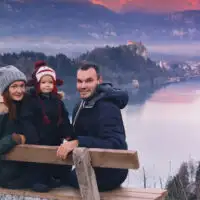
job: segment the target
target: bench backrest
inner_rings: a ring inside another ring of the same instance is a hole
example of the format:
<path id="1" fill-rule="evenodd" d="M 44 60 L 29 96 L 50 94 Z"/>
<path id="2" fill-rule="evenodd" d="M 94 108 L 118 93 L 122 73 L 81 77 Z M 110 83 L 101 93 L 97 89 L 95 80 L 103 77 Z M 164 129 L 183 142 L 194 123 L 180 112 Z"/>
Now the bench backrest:
<path id="1" fill-rule="evenodd" d="M 57 157 L 56 154 L 58 147 L 56 146 L 52 146 L 30 145 L 17 145 L 15 148 L 8 153 L 2 157 L 2 159 L 7 160 L 26 162 L 47 163 L 51 164 L 68 165 L 74 165 L 72 155 L 71 153 L 66 160 L 62 160 Z M 88 149 L 90 156 L 91 160 L 91 164 L 93 167 L 110 168 L 116 168 L 133 169 L 137 169 L 139 168 L 139 164 L 138 155 L 136 151 L 126 150 L 121 150 L 99 149 Z"/>
<path id="2" fill-rule="evenodd" d="M 27 145 L 18 145 L 8 153 L 1 158 L 7 160 L 14 161 L 29 162 L 44 163 L 66 165 L 75 165 L 76 173 L 79 185 L 82 200 L 100 200 L 100 192 L 99 194 L 94 168 L 92 167 L 111 168 L 137 169 L 138 169 L 139 165 L 138 156 L 136 151 L 124 150 L 97 149 L 78 148 L 74 149 L 72 153 L 68 156 L 66 160 L 62 160 L 56 156 L 57 151 L 58 147 L 56 146 Z"/>

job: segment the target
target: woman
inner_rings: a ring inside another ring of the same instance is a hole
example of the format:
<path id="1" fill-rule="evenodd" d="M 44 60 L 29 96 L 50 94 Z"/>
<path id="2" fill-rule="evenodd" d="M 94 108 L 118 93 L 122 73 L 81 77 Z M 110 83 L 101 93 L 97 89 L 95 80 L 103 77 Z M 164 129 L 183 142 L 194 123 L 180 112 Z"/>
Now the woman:
<path id="1" fill-rule="evenodd" d="M 9 65 L 10 66 L 0 67 L 0 93 L 2 97 L 3 102 L 0 103 L 0 155 L 8 152 L 18 144 L 26 144 L 24 143 L 32 144 L 36 144 L 38 140 L 37 135 L 31 123 L 31 112 L 28 111 L 28 98 L 25 94 L 25 87 L 27 80 L 25 74 L 18 70 L 16 67 Z M 0 160 L 0 186 L 10 188 L 24 188 L 28 186 L 27 182 L 28 178 L 21 178 L 24 177 L 28 177 L 27 174 L 29 169 L 26 163 L 22 163 L 11 161 L 4 161 Z"/>

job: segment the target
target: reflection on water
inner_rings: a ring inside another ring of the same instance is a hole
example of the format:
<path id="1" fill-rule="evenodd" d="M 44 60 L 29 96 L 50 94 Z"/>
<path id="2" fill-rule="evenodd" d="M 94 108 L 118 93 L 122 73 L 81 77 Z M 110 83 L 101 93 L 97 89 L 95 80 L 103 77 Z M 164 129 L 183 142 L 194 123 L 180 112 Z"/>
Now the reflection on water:
<path id="1" fill-rule="evenodd" d="M 123 117 L 127 134 L 127 140 L 129 145 L 129 149 L 137 150 L 139 155 L 141 167 L 137 172 L 131 170 L 129 177 L 125 183 L 125 185 L 133 185 L 137 187 L 143 187 L 143 178 L 142 167 L 144 166 L 147 178 L 147 183 L 149 187 L 160 187 L 160 177 L 164 184 L 169 175 L 173 175 L 178 169 L 182 161 L 187 161 L 191 158 L 196 160 L 200 160 L 199 148 L 200 146 L 200 82 L 196 81 L 192 81 L 190 82 L 173 85 L 161 89 L 155 93 L 142 105 L 129 105 L 126 109 L 122 110 Z"/>

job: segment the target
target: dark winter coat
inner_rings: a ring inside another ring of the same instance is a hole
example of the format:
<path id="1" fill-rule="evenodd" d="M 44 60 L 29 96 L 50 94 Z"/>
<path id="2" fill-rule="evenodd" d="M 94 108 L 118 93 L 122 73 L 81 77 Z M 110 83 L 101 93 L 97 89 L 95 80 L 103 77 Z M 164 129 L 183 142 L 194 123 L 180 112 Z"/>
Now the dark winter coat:
<path id="1" fill-rule="evenodd" d="M 75 108 L 73 114 L 73 120 L 74 130 L 77 138 L 79 142 L 80 147 L 96 148 L 115 149 L 127 149 L 126 137 L 120 109 L 122 109 L 127 105 L 128 101 L 128 96 L 127 92 L 114 88 L 113 88 L 111 84 L 101 84 L 94 95 L 91 99 L 86 101 L 82 100 Z M 116 187 L 122 183 L 126 178 L 128 170 L 124 169 L 109 169 L 95 168 L 97 179 L 98 184 L 102 190 L 110 189 Z"/>
<path id="2" fill-rule="evenodd" d="M 16 133 L 24 135 L 26 139 L 26 143 L 31 144 L 35 144 L 38 142 L 38 138 L 34 128 L 33 127 L 31 122 L 32 118 L 30 118 L 29 113 L 27 109 L 28 107 L 27 105 L 28 101 L 21 101 L 19 102 L 14 102 L 16 106 L 16 119 L 14 120 L 10 120 L 8 115 L 8 111 L 4 103 L 0 103 L 0 156 L 2 156 L 6 153 L 8 152 L 17 145 L 15 141 L 13 140 L 12 139 L 12 133 Z M 12 161 L 5 161 L 1 160 L 0 163 L 0 185 L 5 186 L 7 182 L 11 181 L 19 177 L 23 174 L 25 168 L 24 164 Z"/>
<path id="3" fill-rule="evenodd" d="M 45 95 L 39 94 L 41 95 L 37 96 L 34 89 L 33 89 L 29 91 L 32 101 L 31 99 L 30 107 L 29 109 L 33 111 L 34 120 L 33 121 L 34 126 L 35 126 L 40 139 L 39 142 L 40 145 L 59 145 L 64 141 L 62 140 L 68 138 L 68 140 L 73 138 L 73 129 L 69 119 L 68 112 L 62 100 L 61 100 L 56 96 L 51 93 L 49 95 Z M 44 119 L 44 115 L 43 111 L 45 111 L 46 115 L 47 115 L 50 122 L 49 124 L 45 124 Z M 58 123 L 59 119 L 59 111 L 61 114 L 62 121 L 60 124 Z"/>

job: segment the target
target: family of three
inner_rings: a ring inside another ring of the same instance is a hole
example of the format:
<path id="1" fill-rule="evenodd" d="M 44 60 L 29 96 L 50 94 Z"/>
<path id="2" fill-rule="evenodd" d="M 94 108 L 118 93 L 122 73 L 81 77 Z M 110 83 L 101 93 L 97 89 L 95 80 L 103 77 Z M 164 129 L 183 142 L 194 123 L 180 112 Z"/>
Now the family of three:
<path id="1" fill-rule="evenodd" d="M 19 144 L 26 144 L 49 145 L 58 146 L 57 155 L 60 159 L 66 159 L 69 153 L 78 147 L 116 149 L 127 149 L 125 130 L 120 110 L 124 108 L 128 102 L 128 96 L 127 92 L 113 87 L 112 84 L 103 83 L 99 68 L 97 65 L 90 63 L 82 63 L 77 71 L 77 89 L 80 94 L 80 100 L 74 108 L 72 116 L 72 123 L 70 122 L 67 110 L 62 100 L 63 94 L 56 88 L 64 83 L 56 77 L 56 72 L 43 61 L 39 61 L 35 63 L 35 70 L 32 75 L 32 80 L 28 81 L 24 73 L 14 66 L 0 67 L 0 91 L 2 98 L 0 105 L 0 156 L 6 153 Z M 20 189 L 29 188 L 35 191 L 42 192 L 46 192 L 55 187 L 62 185 L 68 185 L 77 188 L 79 187 L 77 177 L 74 169 L 70 166 L 66 166 L 32 163 L 25 163 L 0 160 L 0 187 L 15 189 Z M 128 174 L 128 169 L 95 168 L 95 173 L 99 190 L 104 191 L 115 189 L 123 183 Z M 27 86 L 32 86 L 28 89 L 27 90 Z"/>

